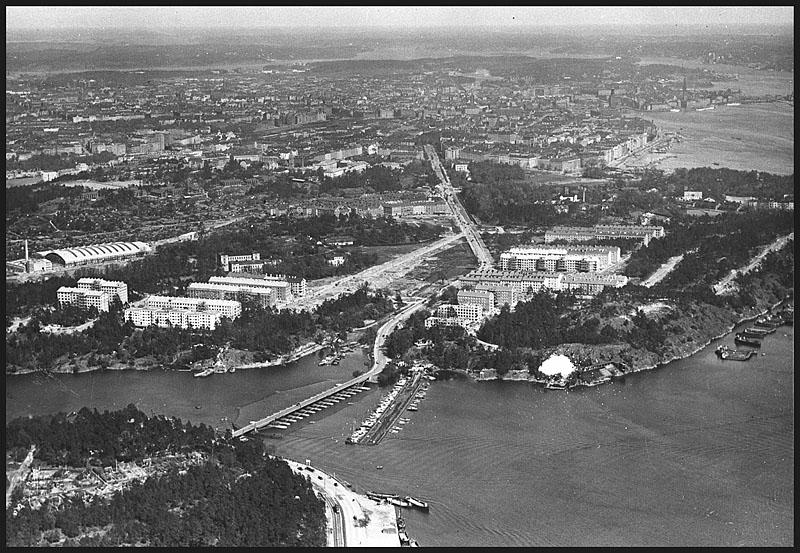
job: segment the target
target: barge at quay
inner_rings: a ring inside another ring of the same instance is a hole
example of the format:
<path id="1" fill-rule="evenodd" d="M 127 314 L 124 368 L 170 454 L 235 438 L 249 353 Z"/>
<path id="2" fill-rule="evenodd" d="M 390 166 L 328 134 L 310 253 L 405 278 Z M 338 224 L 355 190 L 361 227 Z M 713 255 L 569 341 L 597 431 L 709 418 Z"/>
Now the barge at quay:
<path id="1" fill-rule="evenodd" d="M 371 499 L 378 502 L 387 501 L 397 506 L 407 508 L 414 507 L 424 511 L 428 511 L 429 507 L 428 503 L 419 499 L 409 496 L 402 496 L 395 494 L 389 494 L 366 491 L 366 496 Z"/>
<path id="2" fill-rule="evenodd" d="M 776 328 L 767 328 L 747 327 L 743 332 L 744 335 L 751 338 L 762 338 L 767 335 L 775 332 Z"/>
<path id="3" fill-rule="evenodd" d="M 742 351 L 729 348 L 727 345 L 722 345 L 715 350 L 716 355 L 724 360 L 744 361 L 748 360 L 753 356 L 757 353 L 753 350 Z"/>
<path id="4" fill-rule="evenodd" d="M 761 341 L 754 338 L 749 338 L 743 333 L 736 333 L 734 338 L 734 342 L 739 345 L 743 345 L 756 348 L 761 348 Z"/>

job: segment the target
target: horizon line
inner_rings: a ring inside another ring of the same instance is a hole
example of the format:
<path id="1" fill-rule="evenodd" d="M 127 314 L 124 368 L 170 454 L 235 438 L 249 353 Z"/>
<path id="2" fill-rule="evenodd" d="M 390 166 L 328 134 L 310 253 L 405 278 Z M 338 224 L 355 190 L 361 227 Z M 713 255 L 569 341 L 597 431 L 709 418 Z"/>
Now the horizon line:
<path id="1" fill-rule="evenodd" d="M 189 29 L 218 30 L 279 28 L 285 29 L 314 28 L 360 30 L 377 28 L 384 29 L 388 27 L 400 29 L 413 29 L 481 27 L 497 27 L 502 25 L 509 30 L 533 27 L 646 27 L 654 28 L 671 27 L 693 28 L 722 27 L 761 27 L 794 28 L 793 22 L 749 23 L 647 23 L 635 22 L 629 23 L 613 22 L 577 23 L 573 24 L 561 22 L 553 23 L 469 23 L 456 25 L 445 23 L 435 23 L 415 26 L 389 23 L 385 24 L 337 25 L 300 24 L 288 25 L 197 25 L 181 26 L 180 30 Z M 174 31 L 176 27 L 155 27 L 143 25 L 130 26 L 80 25 L 61 26 L 57 25 L 43 26 L 18 26 L 10 25 L 7 19 L 6 30 L 121 30 L 140 30 L 155 31 L 159 30 Z"/>

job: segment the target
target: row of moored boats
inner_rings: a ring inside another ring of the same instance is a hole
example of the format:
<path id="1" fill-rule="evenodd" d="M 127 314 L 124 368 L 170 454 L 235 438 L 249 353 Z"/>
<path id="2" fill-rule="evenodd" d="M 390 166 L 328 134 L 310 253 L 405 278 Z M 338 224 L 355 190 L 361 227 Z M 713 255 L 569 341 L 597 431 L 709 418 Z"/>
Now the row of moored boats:
<path id="1" fill-rule="evenodd" d="M 773 333 L 782 325 L 793 325 L 793 316 L 794 312 L 793 307 L 786 307 L 774 313 L 760 317 L 756 320 L 753 326 L 747 328 L 741 332 L 737 332 L 734 337 L 734 341 L 736 345 L 745 346 L 752 349 L 739 350 L 731 348 L 726 345 L 722 345 L 717 348 L 716 353 L 721 359 L 730 360 L 745 361 L 756 355 L 755 349 L 761 348 L 762 340 L 768 335 Z"/>

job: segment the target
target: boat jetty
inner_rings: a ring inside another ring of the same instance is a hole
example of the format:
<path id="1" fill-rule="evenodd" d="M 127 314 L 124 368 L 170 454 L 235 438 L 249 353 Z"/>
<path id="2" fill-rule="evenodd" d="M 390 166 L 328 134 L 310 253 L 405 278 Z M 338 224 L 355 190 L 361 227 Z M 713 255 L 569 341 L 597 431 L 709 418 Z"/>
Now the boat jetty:
<path id="1" fill-rule="evenodd" d="M 359 344 L 356 342 L 350 342 L 341 344 L 334 343 L 332 346 L 332 352 L 321 359 L 318 366 L 334 365 L 338 365 L 343 358 L 345 354 L 355 351 Z"/>
<path id="2" fill-rule="evenodd" d="M 344 442 L 348 444 L 358 444 L 377 445 L 389 433 L 398 434 L 402 428 L 396 424 L 406 424 L 408 419 L 401 419 L 401 415 L 405 410 L 416 411 L 418 404 L 425 396 L 429 383 L 424 377 L 423 369 L 414 370 L 407 376 L 400 378 L 389 393 L 382 397 L 377 407 Z"/>

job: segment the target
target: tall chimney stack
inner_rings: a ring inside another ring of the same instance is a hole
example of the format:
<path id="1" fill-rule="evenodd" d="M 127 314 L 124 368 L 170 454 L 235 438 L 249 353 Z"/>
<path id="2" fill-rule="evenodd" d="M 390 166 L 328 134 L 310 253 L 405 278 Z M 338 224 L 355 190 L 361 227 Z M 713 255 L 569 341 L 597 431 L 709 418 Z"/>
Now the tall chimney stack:
<path id="1" fill-rule="evenodd" d="M 28 241 L 29 240 L 25 239 L 25 257 L 26 263 L 29 259 Z"/>

